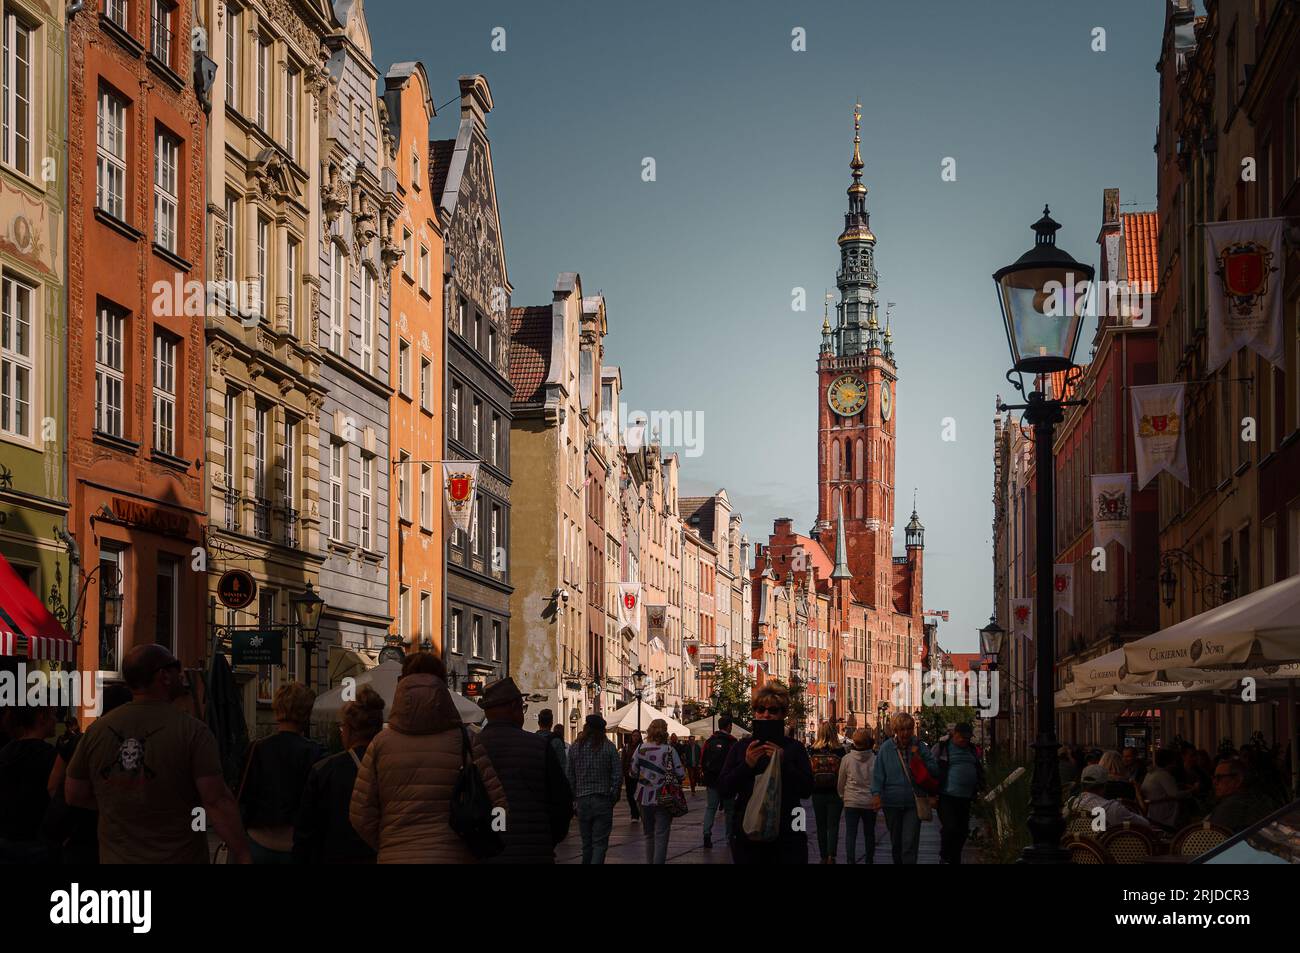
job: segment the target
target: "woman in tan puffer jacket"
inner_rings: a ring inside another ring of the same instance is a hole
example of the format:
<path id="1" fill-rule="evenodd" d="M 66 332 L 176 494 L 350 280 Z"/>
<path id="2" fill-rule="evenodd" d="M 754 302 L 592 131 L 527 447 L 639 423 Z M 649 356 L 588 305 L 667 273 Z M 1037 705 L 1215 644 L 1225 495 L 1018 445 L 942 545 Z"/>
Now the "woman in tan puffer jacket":
<path id="1" fill-rule="evenodd" d="M 445 681 L 433 674 L 410 674 L 399 679 L 388 724 L 369 746 L 357 775 L 350 806 L 350 823 L 364 841 L 377 850 L 379 863 L 476 863 L 475 858 L 449 824 L 450 800 L 462 763 L 462 723 Z M 506 795 L 482 745 L 474 738 L 470 750 L 494 805 L 506 808 Z"/>

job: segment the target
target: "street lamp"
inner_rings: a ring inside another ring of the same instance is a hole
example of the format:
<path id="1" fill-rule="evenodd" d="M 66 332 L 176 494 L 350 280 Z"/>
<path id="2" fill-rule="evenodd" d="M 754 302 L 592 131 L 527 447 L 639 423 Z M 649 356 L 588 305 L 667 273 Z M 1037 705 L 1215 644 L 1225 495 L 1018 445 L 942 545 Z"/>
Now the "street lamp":
<path id="1" fill-rule="evenodd" d="M 1063 828 L 1054 703 L 1055 640 L 1053 600 L 1054 510 L 1053 431 L 1064 418 L 1063 406 L 1084 403 L 1080 400 L 1061 400 L 1059 394 L 1049 397 L 1041 380 L 1022 405 L 1001 405 L 1000 410 L 1019 409 L 1034 431 L 1036 486 L 1036 634 L 1037 731 L 1029 826 L 1033 842 L 1022 854 L 1022 863 L 1066 863 L 1069 855 L 1059 846 Z M 1011 376 L 1078 372 L 1073 360 L 1081 328 L 1084 307 L 1094 272 L 1091 266 L 1078 262 L 1054 243 L 1059 226 L 1045 205 L 1042 217 L 1033 226 L 1035 245 L 1014 262 L 992 274 L 1013 363 L 1006 378 L 1024 395 L 1024 384 Z"/>
<path id="2" fill-rule="evenodd" d="M 307 655 L 306 678 L 306 686 L 310 688 L 312 680 L 312 657 L 316 644 L 321 617 L 325 603 L 323 599 L 314 591 L 312 583 L 308 580 L 305 592 L 294 597 L 291 601 L 299 632 L 299 636 Z"/>
<path id="3" fill-rule="evenodd" d="M 637 730 L 639 734 L 642 728 L 641 721 L 642 700 L 647 676 L 638 662 L 638 667 L 632 674 L 634 693 L 637 699 Z"/>
<path id="4" fill-rule="evenodd" d="M 1006 633 L 997 622 L 995 615 L 991 615 L 989 623 L 979 630 L 980 642 L 982 654 L 989 658 L 989 672 L 997 673 L 998 659 Z M 990 735 L 989 742 L 989 759 L 992 764 L 997 755 L 996 730 L 996 712 L 989 720 Z M 993 687 L 996 695 L 1000 700 L 1000 690 L 998 684 L 998 677 L 995 673 Z"/>
<path id="5" fill-rule="evenodd" d="M 1174 569 L 1175 561 L 1192 573 L 1194 587 L 1210 601 L 1218 596 L 1218 604 L 1229 602 L 1235 597 L 1237 578 L 1237 567 L 1234 562 L 1231 572 L 1215 573 L 1189 553 L 1181 549 L 1174 549 L 1160 553 L 1162 570 L 1158 578 L 1162 600 L 1166 608 L 1172 608 L 1177 596 L 1179 576 Z"/>

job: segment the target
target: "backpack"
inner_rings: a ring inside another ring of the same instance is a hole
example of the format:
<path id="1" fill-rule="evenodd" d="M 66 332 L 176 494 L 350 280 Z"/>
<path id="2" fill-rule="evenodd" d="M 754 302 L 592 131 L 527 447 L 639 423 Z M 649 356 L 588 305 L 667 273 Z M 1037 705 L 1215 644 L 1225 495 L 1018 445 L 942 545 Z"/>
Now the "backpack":
<path id="1" fill-rule="evenodd" d="M 701 762 L 703 780 L 706 786 L 712 786 L 717 784 L 726 761 L 727 756 L 735 740 L 731 735 L 717 732 L 706 742 Z"/>
<path id="2" fill-rule="evenodd" d="M 484 860 L 500 854 L 505 846 L 501 833 L 493 828 L 493 804 L 477 766 L 470 757 L 471 741 L 468 731 L 462 724 L 462 764 L 451 794 L 449 818 L 449 826 L 463 840 L 470 851 L 477 859 Z"/>
<path id="3" fill-rule="evenodd" d="M 839 771 L 842 755 L 831 749 L 814 749 L 810 756 L 815 791 L 833 791 L 837 789 Z"/>

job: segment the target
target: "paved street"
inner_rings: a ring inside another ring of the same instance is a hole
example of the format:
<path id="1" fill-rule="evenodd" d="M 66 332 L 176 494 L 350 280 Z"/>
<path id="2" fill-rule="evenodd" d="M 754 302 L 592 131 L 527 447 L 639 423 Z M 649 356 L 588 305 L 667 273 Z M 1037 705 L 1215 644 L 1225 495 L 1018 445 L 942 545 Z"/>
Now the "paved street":
<path id="1" fill-rule="evenodd" d="M 668 864 L 730 864 L 731 860 L 723 832 L 723 820 L 720 814 L 715 822 L 712 849 L 703 849 L 702 826 L 706 800 L 702 786 L 695 794 L 687 793 L 689 813 L 673 821 L 668 853 Z M 606 864 L 644 864 L 644 842 L 641 825 L 630 821 L 625 798 L 616 809 Z M 939 828 L 937 819 L 922 825 L 919 858 L 920 864 L 938 864 Z M 569 835 L 557 849 L 557 863 L 581 863 L 581 842 L 575 818 Z M 889 841 L 882 812 L 877 814 L 875 864 L 892 864 Z M 808 819 L 810 863 L 820 863 L 815 832 L 815 819 L 810 801 L 804 801 Z M 836 863 L 845 864 L 844 825 L 841 818 L 839 850 Z M 977 863 L 977 853 L 968 847 L 963 858 L 966 863 Z M 863 848 L 862 836 L 859 832 L 857 847 L 859 854 Z"/>

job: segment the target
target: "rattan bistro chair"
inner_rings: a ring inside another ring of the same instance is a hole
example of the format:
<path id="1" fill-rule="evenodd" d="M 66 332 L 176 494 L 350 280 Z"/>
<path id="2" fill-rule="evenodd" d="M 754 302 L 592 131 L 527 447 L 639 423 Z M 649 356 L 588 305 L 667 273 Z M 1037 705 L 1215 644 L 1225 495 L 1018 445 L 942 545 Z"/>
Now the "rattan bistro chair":
<path id="1" fill-rule="evenodd" d="M 1212 824 L 1208 817 L 1202 821 L 1191 824 L 1180 830 L 1174 837 L 1169 851 L 1173 854 L 1181 854 L 1185 856 L 1198 856 L 1217 846 L 1230 837 L 1232 833 L 1225 828 Z"/>
<path id="2" fill-rule="evenodd" d="M 1115 862 L 1103 846 L 1091 838 L 1076 837 L 1067 841 L 1064 848 L 1069 852 L 1071 864 L 1083 864 L 1096 865 L 1111 864 Z"/>
<path id="3" fill-rule="evenodd" d="M 1101 839 L 1101 845 L 1117 864 L 1138 864 L 1143 862 L 1149 857 L 1156 853 L 1155 843 L 1152 837 L 1142 828 L 1131 826 L 1130 822 L 1124 822 L 1122 827 L 1111 830 Z"/>
<path id="4" fill-rule="evenodd" d="M 1067 840 L 1073 837 L 1087 837 L 1093 834 L 1090 815 L 1077 811 L 1071 813 L 1067 818 L 1064 835 Z"/>

